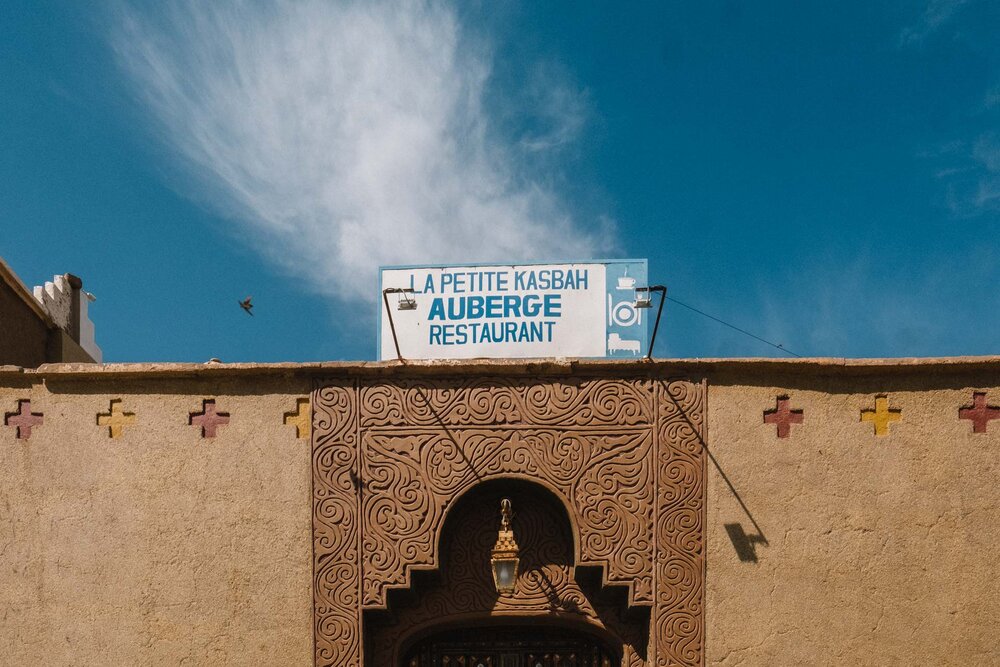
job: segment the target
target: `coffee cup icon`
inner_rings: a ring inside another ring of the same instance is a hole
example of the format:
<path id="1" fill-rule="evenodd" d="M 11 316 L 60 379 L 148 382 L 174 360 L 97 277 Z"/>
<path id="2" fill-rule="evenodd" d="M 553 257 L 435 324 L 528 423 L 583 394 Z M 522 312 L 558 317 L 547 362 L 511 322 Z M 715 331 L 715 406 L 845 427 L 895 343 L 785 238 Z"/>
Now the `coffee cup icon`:
<path id="1" fill-rule="evenodd" d="M 637 280 L 633 277 L 628 276 L 628 269 L 626 268 L 625 272 L 622 276 L 617 279 L 617 290 L 630 290 L 634 289 Z"/>

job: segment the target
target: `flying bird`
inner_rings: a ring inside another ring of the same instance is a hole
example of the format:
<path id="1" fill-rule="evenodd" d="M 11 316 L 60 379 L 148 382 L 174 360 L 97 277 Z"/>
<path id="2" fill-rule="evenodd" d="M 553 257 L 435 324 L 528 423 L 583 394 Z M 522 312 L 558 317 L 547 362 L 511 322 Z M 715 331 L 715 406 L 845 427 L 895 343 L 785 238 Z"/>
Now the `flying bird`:
<path id="1" fill-rule="evenodd" d="M 253 306 L 251 302 L 252 298 L 253 297 L 249 296 L 244 300 L 238 302 L 241 308 L 246 311 L 249 315 L 253 316 L 252 310 Z"/>

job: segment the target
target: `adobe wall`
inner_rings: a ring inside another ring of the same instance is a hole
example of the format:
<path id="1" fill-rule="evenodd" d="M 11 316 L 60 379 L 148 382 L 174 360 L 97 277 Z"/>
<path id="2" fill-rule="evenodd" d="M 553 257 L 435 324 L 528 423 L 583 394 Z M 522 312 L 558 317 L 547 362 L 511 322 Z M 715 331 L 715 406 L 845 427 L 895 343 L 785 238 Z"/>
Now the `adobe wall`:
<path id="1" fill-rule="evenodd" d="M 47 324 L 18 295 L 6 281 L 0 279 L 0 365 L 13 364 L 28 367 L 33 367 L 45 363 L 49 333 Z"/>
<path id="2" fill-rule="evenodd" d="M 1000 420 L 990 422 L 986 434 L 974 434 L 971 421 L 958 419 L 959 407 L 972 404 L 973 390 L 987 390 L 991 405 L 1000 405 L 1000 370 L 995 365 L 978 369 L 911 367 L 815 367 L 806 371 L 755 373 L 753 367 L 710 375 L 708 440 L 715 463 L 708 463 L 707 660 L 714 665 L 810 664 L 947 665 L 1000 664 L 1000 578 Z M 792 424 L 789 438 L 777 438 L 775 425 L 764 424 L 763 411 L 775 409 L 777 395 L 789 395 L 791 409 L 802 409 L 803 424 Z M 890 407 L 901 409 L 900 420 L 889 424 L 889 435 L 877 436 L 872 423 L 860 421 L 860 409 L 874 407 L 876 393 L 887 393 Z M 745 551 L 741 562 L 736 544 Z"/>
<path id="3" fill-rule="evenodd" d="M 0 426 L 0 648 L 1 663 L 13 665 L 242 664 L 307 665 L 311 662 L 310 456 L 308 439 L 297 439 L 295 427 L 283 424 L 283 413 L 296 409 L 296 397 L 308 396 L 309 382 L 300 378 L 190 379 L 83 377 L 76 379 L 25 377 L 0 376 L 0 414 L 16 410 L 18 399 L 31 398 L 30 411 L 44 414 L 43 426 L 33 428 L 29 440 L 18 440 L 12 427 Z M 204 397 L 216 398 L 218 410 L 230 413 L 230 424 L 219 427 L 215 439 L 202 438 L 199 427 L 188 425 L 189 412 L 201 412 Z M 95 420 L 117 397 L 137 421 L 114 439 Z"/>
<path id="4" fill-rule="evenodd" d="M 396 378 L 401 372 L 391 364 L 324 364 L 265 368 L 132 366 L 95 373 L 44 367 L 35 373 L 0 368 L 0 415 L 16 410 L 23 397 L 44 420 L 27 441 L 15 439 L 15 429 L 0 425 L 0 657 L 8 664 L 237 664 L 311 665 L 313 660 L 311 445 L 283 420 L 310 391 L 313 376 L 339 373 Z M 1000 616 L 1000 421 L 991 421 L 985 434 L 973 434 L 971 422 L 958 419 L 958 408 L 972 404 L 973 391 L 987 391 L 990 405 L 1000 404 L 1000 359 L 865 365 L 821 362 L 665 361 L 651 366 L 657 373 L 708 377 L 708 471 L 706 629 L 706 664 L 988 664 L 1000 662 L 995 622 Z M 620 372 L 620 363 L 446 364 L 402 371 L 431 377 L 469 373 L 570 375 Z M 186 422 L 211 397 L 232 419 L 212 440 Z M 784 439 L 763 418 L 782 394 L 804 417 Z M 901 416 L 882 437 L 860 415 L 883 392 Z M 115 439 L 95 421 L 116 397 L 138 420 Z"/>

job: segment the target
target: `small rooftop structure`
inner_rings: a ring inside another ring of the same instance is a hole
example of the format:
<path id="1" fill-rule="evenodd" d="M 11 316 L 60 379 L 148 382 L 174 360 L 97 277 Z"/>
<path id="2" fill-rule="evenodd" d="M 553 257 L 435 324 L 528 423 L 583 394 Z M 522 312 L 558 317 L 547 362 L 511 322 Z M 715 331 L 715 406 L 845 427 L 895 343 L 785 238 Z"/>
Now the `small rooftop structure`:
<path id="1" fill-rule="evenodd" d="M 94 325 L 88 317 L 88 304 L 94 297 L 82 290 L 82 279 L 72 274 L 57 275 L 43 285 L 30 290 L 0 257 L 0 364 L 11 364 L 30 368 L 53 362 L 102 362 L 102 353 L 96 343 Z"/>

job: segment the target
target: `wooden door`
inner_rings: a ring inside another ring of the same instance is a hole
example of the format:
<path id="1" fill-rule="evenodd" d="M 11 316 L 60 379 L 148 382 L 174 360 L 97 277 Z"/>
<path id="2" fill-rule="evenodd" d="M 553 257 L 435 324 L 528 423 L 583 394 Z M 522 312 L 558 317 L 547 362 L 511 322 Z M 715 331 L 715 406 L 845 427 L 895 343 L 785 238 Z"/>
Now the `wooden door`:
<path id="1" fill-rule="evenodd" d="M 405 657 L 402 667 L 617 667 L 621 660 L 600 640 L 587 634 L 565 630 L 522 626 L 490 629 L 480 628 L 457 630 L 432 636 L 412 648 Z"/>

